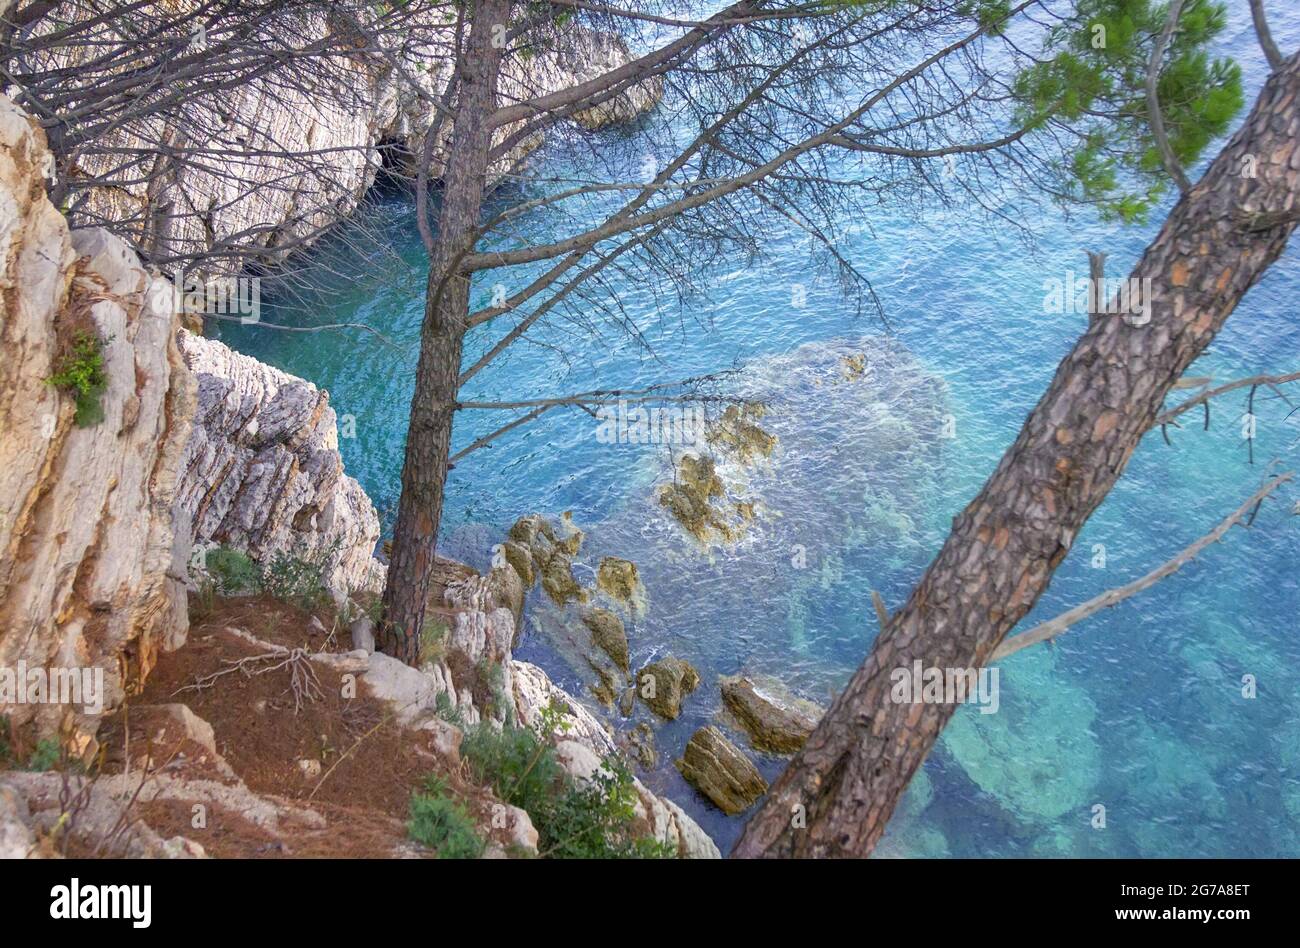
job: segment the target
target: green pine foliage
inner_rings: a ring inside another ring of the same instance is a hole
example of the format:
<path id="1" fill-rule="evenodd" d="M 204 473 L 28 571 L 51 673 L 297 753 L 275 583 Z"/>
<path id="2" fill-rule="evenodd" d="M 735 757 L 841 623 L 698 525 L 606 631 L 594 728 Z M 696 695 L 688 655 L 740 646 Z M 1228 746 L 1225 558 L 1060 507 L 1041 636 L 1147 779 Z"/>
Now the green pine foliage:
<path id="1" fill-rule="evenodd" d="M 1051 30 L 1047 45 L 1048 58 L 1024 71 L 1013 84 L 1019 125 L 1033 129 L 1065 126 L 1080 139 L 1076 150 L 1059 168 L 1065 198 L 1097 204 L 1105 220 L 1142 222 L 1171 185 L 1149 125 L 1145 88 L 1148 63 L 1155 40 L 1165 25 L 1168 6 L 1151 0 L 1077 0 L 1074 15 Z M 1229 60 L 1209 57 L 1208 46 L 1226 28 L 1225 6 L 1213 0 L 1187 0 L 1165 54 L 1156 89 L 1171 149 L 1184 168 L 1190 169 L 1212 141 L 1225 134 L 1244 102 L 1240 68 Z"/>

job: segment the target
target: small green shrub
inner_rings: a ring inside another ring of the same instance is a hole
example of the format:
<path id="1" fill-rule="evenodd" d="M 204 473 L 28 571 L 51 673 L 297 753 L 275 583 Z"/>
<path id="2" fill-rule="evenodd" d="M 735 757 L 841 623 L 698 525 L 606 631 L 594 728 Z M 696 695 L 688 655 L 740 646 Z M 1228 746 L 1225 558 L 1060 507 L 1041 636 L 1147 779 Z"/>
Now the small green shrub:
<path id="1" fill-rule="evenodd" d="M 507 726 L 499 729 L 485 722 L 468 730 L 461 745 L 461 755 L 475 780 L 490 785 L 500 800 L 527 811 L 539 835 L 539 855 L 552 858 L 667 858 L 675 855 L 673 848 L 654 839 L 636 834 L 634 823 L 637 796 L 633 778 L 625 763 L 615 755 L 605 759 L 601 770 L 589 782 L 579 783 L 560 766 L 549 736 L 565 726 L 560 709 L 547 708 L 537 728 Z"/>
<path id="2" fill-rule="evenodd" d="M 224 596 L 254 593 L 261 589 L 262 575 L 258 564 L 241 551 L 226 547 L 218 547 L 207 552 L 205 558 L 206 569 L 214 590 Z"/>
<path id="3" fill-rule="evenodd" d="M 491 786 L 501 801 L 520 808 L 532 814 L 543 809 L 552 795 L 563 790 L 568 776 L 556 760 L 554 750 L 549 743 L 530 728 L 496 727 L 488 722 L 469 728 L 462 741 L 461 754 L 475 782 Z"/>
<path id="4" fill-rule="evenodd" d="M 90 427 L 102 421 L 104 417 L 102 398 L 107 385 L 107 376 L 104 368 L 102 343 L 92 332 L 83 331 L 77 333 L 71 351 L 61 359 L 54 374 L 45 380 L 48 384 L 72 394 L 76 403 L 75 423 L 79 427 Z"/>
<path id="5" fill-rule="evenodd" d="M 491 661 L 485 654 L 476 666 L 476 672 L 480 681 L 486 686 L 487 694 L 485 712 L 488 717 L 495 718 L 498 710 L 503 710 L 507 725 L 513 725 L 515 721 L 513 704 L 505 692 L 504 670 L 501 663 Z"/>
<path id="6" fill-rule="evenodd" d="M 319 607 L 328 600 L 328 592 L 324 585 L 324 570 L 328 552 L 313 561 L 279 553 L 267 564 L 259 564 L 243 552 L 227 547 L 217 547 L 206 552 L 202 572 L 198 579 L 200 598 L 210 611 L 212 595 L 245 595 L 263 592 L 281 601 L 309 611 Z"/>
<path id="7" fill-rule="evenodd" d="M 410 804 L 410 817 L 407 826 L 410 837 L 423 845 L 435 850 L 439 859 L 471 859 L 481 857 L 486 844 L 478 834 L 473 820 L 462 804 L 449 795 L 444 781 L 435 776 L 425 781 L 424 790 L 413 795 Z"/>
<path id="8" fill-rule="evenodd" d="M 460 709 L 454 706 L 448 694 L 444 691 L 439 691 L 435 699 L 435 712 L 439 718 L 461 729 L 465 726 L 464 717 Z"/>
<path id="9" fill-rule="evenodd" d="M 5 766 L 13 763 L 13 752 L 10 745 L 10 723 L 7 715 L 0 715 L 0 766 Z"/>
<path id="10" fill-rule="evenodd" d="M 419 660 L 420 664 L 439 661 L 445 656 L 445 645 L 450 630 L 448 625 L 436 616 L 427 616 L 422 629 L 419 646 Z"/>
<path id="11" fill-rule="evenodd" d="M 535 815 L 529 812 L 539 833 L 539 855 L 551 858 L 604 859 L 619 858 L 672 858 L 677 854 L 672 846 L 651 837 L 636 835 L 632 829 L 638 797 L 631 772 L 618 757 L 611 755 L 603 761 L 602 769 L 583 785 L 570 780 L 567 789 L 550 800 L 545 808 Z"/>
<path id="12" fill-rule="evenodd" d="M 328 553 L 314 560 L 307 560 L 283 554 L 277 554 L 262 570 L 262 586 L 265 592 L 280 601 L 292 604 L 309 611 L 322 605 L 328 598 L 328 593 L 324 585 L 323 576 Z"/>
<path id="13" fill-rule="evenodd" d="M 60 748 L 58 742 L 52 739 L 47 738 L 39 740 L 33 752 L 29 757 L 25 765 L 25 770 L 41 772 L 53 769 L 60 759 Z"/>

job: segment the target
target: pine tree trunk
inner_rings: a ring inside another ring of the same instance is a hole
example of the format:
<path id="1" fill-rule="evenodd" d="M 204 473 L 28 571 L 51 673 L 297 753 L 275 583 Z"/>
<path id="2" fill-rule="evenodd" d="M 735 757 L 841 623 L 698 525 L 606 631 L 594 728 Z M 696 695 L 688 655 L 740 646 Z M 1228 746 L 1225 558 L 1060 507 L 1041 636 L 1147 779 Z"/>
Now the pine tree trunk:
<path id="1" fill-rule="evenodd" d="M 460 88 L 443 191 L 444 195 L 430 270 L 414 397 L 411 407 L 400 498 L 384 600 L 384 617 L 379 636 L 381 650 L 410 664 L 416 663 L 442 510 L 463 343 L 469 310 L 469 277 L 458 270 L 458 260 L 469 250 L 482 209 L 492 136 L 488 120 L 496 107 L 496 91 L 503 50 L 493 44 L 509 22 L 510 0 L 480 0 L 469 14 L 471 25 L 460 67 Z"/>
<path id="2" fill-rule="evenodd" d="M 891 672 L 920 660 L 926 668 L 961 669 L 982 667 L 1009 630 L 1031 609 L 1087 519 L 1115 483 L 1174 383 L 1211 341 L 1237 303 L 1283 251 L 1300 208 L 1300 57 L 1297 53 L 1270 78 L 1251 113 L 1197 185 L 1181 199 L 1133 271 L 1134 279 L 1151 278 L 1154 297 L 1145 326 L 1109 314 L 1095 321 L 1058 368 L 1054 380 L 980 494 L 954 521 L 952 532 L 908 600 L 881 633 L 869 656 L 768 795 L 732 852 L 739 857 L 866 856 L 879 839 L 902 792 L 955 709 L 952 705 L 891 702 Z M 1257 177 L 1242 176 L 1254 164 Z"/>

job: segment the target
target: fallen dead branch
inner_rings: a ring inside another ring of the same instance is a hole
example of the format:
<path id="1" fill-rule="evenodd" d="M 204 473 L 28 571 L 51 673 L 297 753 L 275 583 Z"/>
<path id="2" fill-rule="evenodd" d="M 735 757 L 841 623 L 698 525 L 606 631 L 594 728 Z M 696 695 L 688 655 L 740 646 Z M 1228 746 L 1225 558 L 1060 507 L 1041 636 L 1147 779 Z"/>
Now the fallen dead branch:
<path id="1" fill-rule="evenodd" d="M 173 692 L 173 697 L 189 691 L 201 691 L 212 687 L 223 677 L 238 672 L 249 678 L 271 673 L 287 667 L 290 673 L 290 689 L 293 695 L 295 714 L 299 712 L 304 704 L 320 700 L 323 696 L 318 677 L 306 649 L 300 648 L 283 649 L 246 657 L 236 660 L 222 660 L 227 667 L 197 679 Z"/>

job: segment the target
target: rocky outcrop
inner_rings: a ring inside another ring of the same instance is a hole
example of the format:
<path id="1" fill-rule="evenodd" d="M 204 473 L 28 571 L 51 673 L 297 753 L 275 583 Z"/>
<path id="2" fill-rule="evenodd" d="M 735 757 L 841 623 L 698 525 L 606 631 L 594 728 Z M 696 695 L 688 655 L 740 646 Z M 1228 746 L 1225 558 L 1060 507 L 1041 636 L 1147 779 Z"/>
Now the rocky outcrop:
<path id="1" fill-rule="evenodd" d="M 768 785 L 748 758 L 715 727 L 707 726 L 696 731 L 687 744 L 682 758 L 676 762 L 678 769 L 687 780 L 727 814 L 734 815 L 744 811 L 767 791 Z"/>
<path id="2" fill-rule="evenodd" d="M 44 179 L 52 164 L 42 133 L 9 99 L 0 97 L 0 324 L 0 584 L 0 667 L 91 669 L 103 671 L 105 711 L 111 711 L 152 666 L 158 651 L 183 642 L 188 623 L 180 566 L 173 561 L 172 499 L 192 415 L 193 383 L 173 341 L 177 325 L 171 285 L 150 276 L 123 242 L 101 230 L 72 232 L 45 194 Z M 87 339 L 102 359 L 103 391 L 91 397 L 103 419 L 80 428 L 73 397 L 46 381 L 59 370 L 73 338 Z M 77 752 L 90 748 L 99 716 L 83 704 L 46 703 L 1 706 L 13 727 L 66 735 Z"/>
<path id="3" fill-rule="evenodd" d="M 765 676 L 738 676 L 722 677 L 720 684 L 724 704 L 750 736 L 751 745 L 758 750 L 782 754 L 792 754 L 802 747 L 824 713 L 824 708 L 793 694 L 779 680 Z"/>
<path id="4" fill-rule="evenodd" d="M 182 798 L 188 802 L 196 797 L 189 786 L 183 796 L 175 792 L 181 782 L 163 775 L 142 789 L 139 777 L 122 775 L 92 781 L 82 776 L 49 772 L 0 774 L 0 838 L 6 831 L 3 800 L 16 801 L 15 816 L 6 822 L 10 833 L 26 851 L 26 859 L 57 855 L 50 841 L 73 821 L 79 837 L 98 841 L 102 848 L 87 854 L 118 858 L 201 858 L 206 855 L 202 845 L 179 835 L 165 839 L 145 823 L 131 815 L 132 804 Z M 210 781 L 210 793 L 225 802 L 247 805 L 251 801 L 262 802 L 240 784 L 238 789 Z M 68 799 L 75 801 L 76 815 L 68 814 Z"/>
<path id="5" fill-rule="evenodd" d="M 30 827 L 31 815 L 24 795 L 14 788 L 0 784 L 0 860 L 22 859 L 38 855 L 38 844 Z"/>
<path id="6" fill-rule="evenodd" d="M 557 70 L 562 75 L 570 75 L 583 81 L 597 77 L 620 66 L 629 60 L 629 51 L 622 39 L 614 35 L 590 30 L 583 30 L 574 34 L 571 42 L 556 55 Z M 653 108 L 662 96 L 662 83 L 656 79 L 630 86 L 622 93 L 592 108 L 575 113 L 573 118 L 586 128 L 593 130 L 633 120 Z"/>
<path id="7" fill-rule="evenodd" d="M 626 605 L 636 611 L 643 611 L 645 600 L 645 591 L 639 577 L 639 573 L 635 564 L 628 560 L 606 555 L 600 562 L 597 571 L 597 587 L 615 601 Z"/>
<path id="8" fill-rule="evenodd" d="M 660 660 L 648 664 L 642 668 L 637 677 L 637 693 L 655 713 L 669 720 L 675 719 L 679 716 L 683 699 L 698 688 L 700 681 L 698 673 L 689 663 L 673 656 L 668 656 Z"/>
<path id="9" fill-rule="evenodd" d="M 559 708 L 564 714 L 567 726 L 566 736 L 588 747 L 601 758 L 617 751 L 614 739 L 606 727 L 587 708 L 550 680 L 544 670 L 530 663 L 513 660 L 514 694 L 519 723 L 533 728 L 540 724 L 542 711 L 549 707 Z"/>
<path id="10" fill-rule="evenodd" d="M 153 149 L 158 142 L 181 142 L 196 153 L 181 163 L 160 151 L 149 167 L 134 168 L 129 181 L 91 190 L 88 212 L 97 221 L 129 222 L 141 245 L 171 257 L 202 258 L 216 248 L 225 253 L 255 248 L 266 263 L 279 263 L 355 210 L 387 159 L 411 172 L 453 70 L 447 51 L 454 41 L 454 27 L 433 10 L 426 21 L 415 18 L 406 29 L 363 38 L 348 17 L 327 12 L 304 14 L 293 29 L 302 48 L 345 44 L 357 51 L 327 59 L 304 56 L 287 63 L 283 70 L 317 70 L 311 82 L 276 70 L 221 92 L 219 101 L 190 105 L 184 122 L 153 121 L 145 131 L 127 127 L 119 133 L 119 147 Z M 575 26 L 565 32 L 556 50 L 535 47 L 505 60 L 500 85 L 503 101 L 522 101 L 585 81 L 631 58 L 623 40 Z M 633 118 L 658 102 L 663 84 L 656 77 L 573 117 L 589 129 Z M 497 181 L 543 143 L 542 134 L 526 135 L 494 164 L 490 176 Z M 84 156 L 76 168 L 82 175 L 121 178 L 118 153 Z M 452 123 L 441 122 L 434 152 L 433 178 L 442 175 L 439 160 Z M 63 56 L 96 56 L 94 45 L 63 52 Z M 497 130 L 498 142 L 520 131 L 519 122 Z M 220 262 L 210 258 L 198 268 L 217 270 Z"/>
<path id="11" fill-rule="evenodd" d="M 629 669 L 629 646 L 623 622 L 614 612 L 601 607 L 593 607 L 583 611 L 581 619 L 591 633 L 594 644 L 608 656 L 622 672 L 626 673 Z"/>
<path id="12" fill-rule="evenodd" d="M 583 589 L 573 575 L 572 560 L 580 550 L 584 537 L 583 532 L 575 527 L 568 516 L 562 518 L 560 532 L 542 515 L 533 514 L 522 518 L 514 524 L 509 532 L 509 541 L 502 549 L 503 556 L 519 575 L 526 591 L 539 579 L 543 589 L 556 605 L 562 606 L 572 601 L 586 602 L 590 593 Z"/>
<path id="13" fill-rule="evenodd" d="M 377 591 L 382 585 L 382 571 L 372 557 L 380 534 L 378 515 L 359 483 L 345 474 L 338 446 L 337 420 L 326 391 L 235 351 L 220 342 L 181 331 L 178 336 L 180 354 L 197 381 L 197 404 L 193 431 L 185 450 L 178 492 L 179 529 L 191 529 L 194 546 L 230 546 L 265 564 L 280 554 L 321 565 L 324 583 L 338 600 L 358 590 Z"/>

